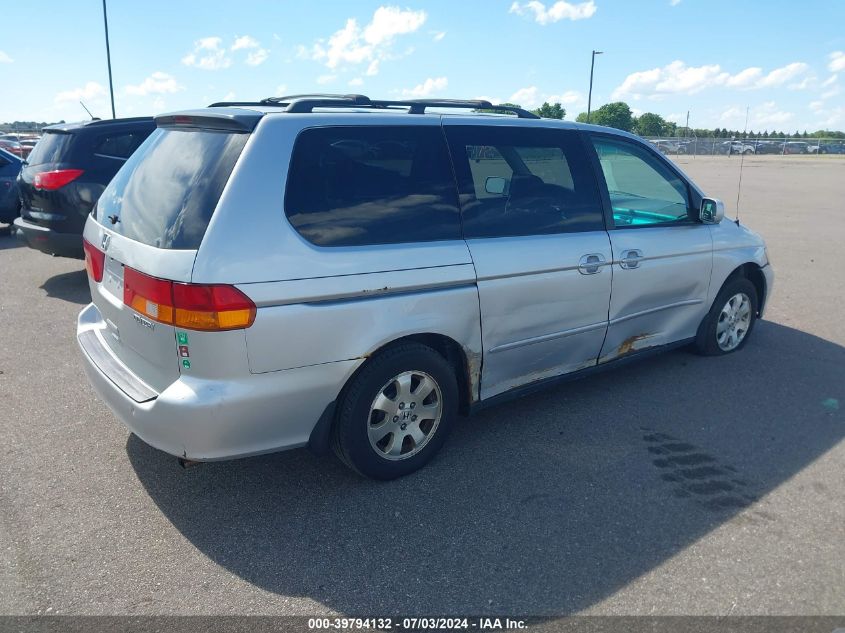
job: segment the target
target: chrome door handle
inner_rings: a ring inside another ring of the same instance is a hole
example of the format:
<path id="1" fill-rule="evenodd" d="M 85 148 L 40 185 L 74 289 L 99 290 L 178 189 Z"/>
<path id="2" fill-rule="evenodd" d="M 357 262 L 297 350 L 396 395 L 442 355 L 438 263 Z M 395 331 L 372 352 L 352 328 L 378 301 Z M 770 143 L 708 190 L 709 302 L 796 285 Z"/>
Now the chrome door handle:
<path id="1" fill-rule="evenodd" d="M 588 254 L 581 257 L 579 261 L 578 271 L 582 274 L 586 275 L 589 274 L 595 274 L 600 272 L 602 266 L 604 265 L 605 261 L 604 257 L 600 254 Z"/>
<path id="2" fill-rule="evenodd" d="M 621 252 L 620 267 L 624 269 L 634 269 L 639 267 L 640 261 L 643 257 L 642 251 L 635 249 L 631 249 Z"/>

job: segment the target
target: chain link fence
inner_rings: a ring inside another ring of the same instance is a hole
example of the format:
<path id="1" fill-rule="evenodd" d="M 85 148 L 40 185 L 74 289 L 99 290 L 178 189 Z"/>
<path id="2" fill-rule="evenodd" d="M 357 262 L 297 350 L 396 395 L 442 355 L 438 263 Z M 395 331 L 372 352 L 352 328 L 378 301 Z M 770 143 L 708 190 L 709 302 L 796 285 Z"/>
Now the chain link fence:
<path id="1" fill-rule="evenodd" d="M 757 138 L 735 139 L 707 137 L 698 138 L 694 137 L 681 138 L 665 137 L 644 137 L 666 155 L 820 155 L 824 154 L 837 155 L 845 155 L 845 139 L 803 138 Z"/>

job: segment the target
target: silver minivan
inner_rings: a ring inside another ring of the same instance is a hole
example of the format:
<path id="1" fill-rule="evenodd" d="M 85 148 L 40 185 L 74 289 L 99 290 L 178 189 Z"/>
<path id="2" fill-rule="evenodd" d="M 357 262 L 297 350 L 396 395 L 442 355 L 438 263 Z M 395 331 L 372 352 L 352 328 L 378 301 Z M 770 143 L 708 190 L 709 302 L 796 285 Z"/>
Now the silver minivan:
<path id="1" fill-rule="evenodd" d="M 304 446 L 322 452 L 331 447 L 343 461 L 367 477 L 390 479 L 417 470 L 438 451 L 458 417 L 508 398 L 670 347 L 688 345 L 707 356 L 735 352 L 745 344 L 772 288 L 773 276 L 762 238 L 735 222 L 725 220 L 723 203 L 709 198 L 653 146 L 635 136 L 608 128 L 541 119 L 524 110 L 477 101 L 375 101 L 363 96 L 306 95 L 230 104 L 159 116 L 156 130 L 125 164 L 103 194 L 84 228 L 84 244 L 93 302 L 79 313 L 77 335 L 88 377 L 103 400 L 142 441 L 187 461 L 221 460 Z"/>

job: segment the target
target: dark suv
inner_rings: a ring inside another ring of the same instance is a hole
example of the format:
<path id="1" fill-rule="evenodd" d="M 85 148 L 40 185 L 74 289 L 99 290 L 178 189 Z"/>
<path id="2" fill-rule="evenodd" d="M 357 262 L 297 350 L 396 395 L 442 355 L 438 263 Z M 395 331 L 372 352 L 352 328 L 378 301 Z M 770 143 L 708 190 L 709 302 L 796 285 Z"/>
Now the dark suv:
<path id="1" fill-rule="evenodd" d="M 15 220 L 13 229 L 17 236 L 31 247 L 55 255 L 83 257 L 82 233 L 86 218 L 107 185 L 129 157 L 156 127 L 151 116 L 111 120 L 99 120 L 50 126 L 44 129 L 44 134 L 30 154 L 18 179 L 21 202 L 21 217 Z"/>

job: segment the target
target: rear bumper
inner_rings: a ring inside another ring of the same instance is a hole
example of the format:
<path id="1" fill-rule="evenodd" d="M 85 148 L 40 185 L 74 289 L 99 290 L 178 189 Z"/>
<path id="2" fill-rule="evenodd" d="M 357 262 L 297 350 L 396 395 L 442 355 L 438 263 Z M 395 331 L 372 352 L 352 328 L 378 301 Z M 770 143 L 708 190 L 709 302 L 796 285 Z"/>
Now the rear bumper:
<path id="1" fill-rule="evenodd" d="M 18 239 L 31 248 L 50 254 L 68 257 L 82 258 L 84 255 L 82 245 L 82 235 L 75 233 L 59 233 L 50 228 L 34 224 L 19 217 L 14 220 L 13 226 Z"/>
<path id="2" fill-rule="evenodd" d="M 160 393 L 153 392 L 145 402 L 135 400 L 139 392 L 126 386 L 145 385 L 132 371 L 112 354 L 102 338 L 105 325 L 96 306 L 90 303 L 78 316 L 77 337 L 82 353 L 85 372 L 99 396 L 133 433 L 152 446 L 173 455 L 199 461 L 222 460 L 305 446 L 314 427 L 328 404 L 336 399 L 343 385 L 361 361 L 351 360 L 220 380 L 183 375 Z"/>

